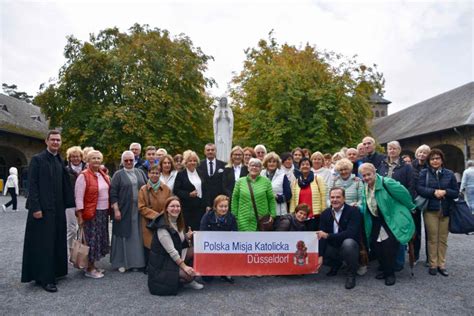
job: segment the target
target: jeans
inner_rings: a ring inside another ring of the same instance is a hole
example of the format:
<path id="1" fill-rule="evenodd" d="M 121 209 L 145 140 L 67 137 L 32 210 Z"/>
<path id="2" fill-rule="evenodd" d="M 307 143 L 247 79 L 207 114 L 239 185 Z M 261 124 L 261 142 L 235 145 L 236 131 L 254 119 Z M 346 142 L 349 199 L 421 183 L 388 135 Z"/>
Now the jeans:
<path id="1" fill-rule="evenodd" d="M 354 240 L 350 238 L 345 239 L 339 248 L 331 246 L 328 242 L 324 257 L 324 264 L 333 267 L 337 269 L 345 262 L 349 268 L 349 272 L 354 276 L 358 268 L 359 262 L 359 244 Z"/>

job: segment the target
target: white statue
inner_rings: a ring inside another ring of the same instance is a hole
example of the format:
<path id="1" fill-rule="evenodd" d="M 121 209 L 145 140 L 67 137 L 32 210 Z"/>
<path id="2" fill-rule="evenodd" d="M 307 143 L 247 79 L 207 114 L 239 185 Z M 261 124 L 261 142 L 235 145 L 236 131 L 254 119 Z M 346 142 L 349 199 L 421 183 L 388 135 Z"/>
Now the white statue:
<path id="1" fill-rule="evenodd" d="M 233 128 L 234 119 L 232 110 L 228 104 L 226 97 L 222 97 L 219 101 L 219 105 L 215 109 L 213 121 L 214 133 L 214 140 L 216 147 L 216 153 L 217 159 L 222 160 L 220 161 L 228 162 L 232 146 Z"/>

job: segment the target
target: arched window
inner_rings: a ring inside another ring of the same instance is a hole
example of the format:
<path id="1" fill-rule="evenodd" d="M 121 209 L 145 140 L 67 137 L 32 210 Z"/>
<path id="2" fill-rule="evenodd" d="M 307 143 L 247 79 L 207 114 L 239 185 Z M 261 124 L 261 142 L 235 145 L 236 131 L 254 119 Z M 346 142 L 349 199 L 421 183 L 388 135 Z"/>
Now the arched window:
<path id="1" fill-rule="evenodd" d="M 375 110 L 375 117 L 378 117 L 376 118 L 380 117 L 378 109 L 376 112 Z"/>
<path id="2" fill-rule="evenodd" d="M 383 109 L 381 112 L 381 117 L 384 117 L 385 116 L 385 112 Z"/>

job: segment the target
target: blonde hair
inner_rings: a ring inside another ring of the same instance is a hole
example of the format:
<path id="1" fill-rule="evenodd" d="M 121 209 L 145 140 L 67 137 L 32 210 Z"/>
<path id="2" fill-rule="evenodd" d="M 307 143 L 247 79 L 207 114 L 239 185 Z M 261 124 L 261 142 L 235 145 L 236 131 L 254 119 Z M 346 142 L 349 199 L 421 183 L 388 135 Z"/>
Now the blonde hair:
<path id="1" fill-rule="evenodd" d="M 275 160 L 277 163 L 277 168 L 280 168 L 281 166 L 281 160 L 279 156 L 274 152 L 269 152 L 271 153 L 266 154 L 262 162 L 264 168 L 266 169 L 267 167 L 268 162 L 271 160 Z"/>
<path id="2" fill-rule="evenodd" d="M 423 151 L 427 153 L 428 154 L 430 153 L 431 149 L 428 145 L 424 144 L 420 146 L 416 149 L 415 153 L 415 157 L 417 160 L 417 157 L 419 153 L 419 152 Z"/>
<path id="3" fill-rule="evenodd" d="M 70 160 L 70 156 L 75 153 L 79 153 L 80 157 L 81 155 L 81 160 L 85 159 L 84 158 L 84 154 L 80 146 L 73 146 L 69 148 L 68 148 L 66 152 L 67 159 L 68 161 Z"/>
<path id="4" fill-rule="evenodd" d="M 325 158 L 323 154 L 321 152 L 318 151 L 314 152 L 311 156 L 310 161 L 311 159 L 311 162 L 317 157 L 321 158 L 322 162 L 324 163 Z"/>
<path id="5" fill-rule="evenodd" d="M 186 165 L 190 159 L 194 157 L 197 161 L 198 163 L 199 161 L 199 157 L 196 152 L 195 152 L 191 150 L 186 150 L 183 154 L 183 163 Z"/>
<path id="6" fill-rule="evenodd" d="M 336 170 L 339 171 L 343 169 L 347 169 L 352 170 L 353 166 L 353 164 L 350 160 L 346 158 L 343 158 L 336 162 L 335 167 Z"/>
<path id="7" fill-rule="evenodd" d="M 373 172 L 374 173 L 376 173 L 376 169 L 374 165 L 370 163 L 362 163 L 364 164 L 360 165 L 358 170 L 360 174 L 365 170 L 369 170 Z"/>
<path id="8" fill-rule="evenodd" d="M 224 201 L 227 201 L 229 204 L 229 197 L 228 197 L 225 195 L 218 195 L 214 200 L 213 205 L 213 209 L 216 210 L 218 204 Z"/>
<path id="9" fill-rule="evenodd" d="M 92 150 L 90 151 L 89 151 L 87 155 L 86 160 L 89 161 L 89 159 L 93 156 L 91 155 L 98 154 L 100 156 L 101 162 L 103 159 L 103 155 L 100 151 L 96 150 Z"/>
<path id="10" fill-rule="evenodd" d="M 233 147 L 230 153 L 228 162 L 226 166 L 227 167 L 232 167 L 233 165 L 232 159 L 232 155 L 237 151 L 241 151 L 242 155 L 242 161 L 243 163 L 243 159 L 244 151 L 241 146 L 237 146 L 239 145 Z"/>
<path id="11" fill-rule="evenodd" d="M 94 147 L 90 146 L 86 147 L 83 150 L 83 156 L 86 157 L 87 157 L 88 153 L 93 150 L 95 150 Z M 87 163 L 87 160 L 86 161 Z"/>

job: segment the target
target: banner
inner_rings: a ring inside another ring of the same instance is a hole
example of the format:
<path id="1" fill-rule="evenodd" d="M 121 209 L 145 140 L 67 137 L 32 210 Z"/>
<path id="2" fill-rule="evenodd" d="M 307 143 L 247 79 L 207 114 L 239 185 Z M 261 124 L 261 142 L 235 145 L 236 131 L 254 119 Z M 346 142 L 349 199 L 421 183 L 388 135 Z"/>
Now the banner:
<path id="1" fill-rule="evenodd" d="M 315 232 L 220 232 L 196 231 L 194 235 L 194 269 L 197 274 L 205 276 L 274 275 L 308 274 L 316 272 L 318 260 L 318 242 Z"/>

